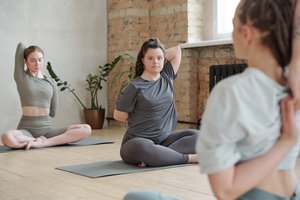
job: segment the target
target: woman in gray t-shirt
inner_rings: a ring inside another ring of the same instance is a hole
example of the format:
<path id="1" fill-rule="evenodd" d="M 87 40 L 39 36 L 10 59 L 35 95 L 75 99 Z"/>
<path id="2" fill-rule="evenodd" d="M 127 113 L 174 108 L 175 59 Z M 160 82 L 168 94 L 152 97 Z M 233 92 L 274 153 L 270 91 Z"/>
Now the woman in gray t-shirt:
<path id="1" fill-rule="evenodd" d="M 195 144 L 198 130 L 182 130 L 173 132 L 177 123 L 177 114 L 174 101 L 174 92 L 173 85 L 181 60 L 181 51 L 178 46 L 165 50 L 157 39 L 148 39 L 142 46 L 137 58 L 136 67 L 135 79 L 126 86 L 122 91 L 116 103 L 116 108 L 114 112 L 114 117 L 116 120 L 128 122 L 128 129 L 125 134 L 123 140 L 120 153 L 123 160 L 128 163 L 143 166 L 161 166 L 197 162 L 197 157 L 195 154 Z"/>

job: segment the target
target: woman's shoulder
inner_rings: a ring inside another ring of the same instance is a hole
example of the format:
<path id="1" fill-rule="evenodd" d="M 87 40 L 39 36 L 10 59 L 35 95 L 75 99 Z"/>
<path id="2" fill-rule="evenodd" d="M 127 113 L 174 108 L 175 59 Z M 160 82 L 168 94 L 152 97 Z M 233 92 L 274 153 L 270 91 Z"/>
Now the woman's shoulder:
<path id="1" fill-rule="evenodd" d="M 139 76 L 137 77 L 136 77 L 131 81 L 127 84 L 131 87 L 137 87 L 143 83 L 143 79 Z"/>
<path id="2" fill-rule="evenodd" d="M 213 88 L 211 92 L 211 94 L 217 94 L 225 92 L 226 93 L 230 91 L 239 91 L 240 88 L 243 89 L 244 85 L 247 87 L 247 83 L 246 85 L 245 84 L 247 77 L 245 77 L 242 73 L 240 74 L 234 75 L 224 79 L 218 82 Z"/>
<path id="3" fill-rule="evenodd" d="M 249 99 L 254 96 L 257 96 L 257 92 L 261 89 L 257 83 L 253 85 L 253 81 L 255 83 L 255 78 L 249 71 L 245 70 L 245 71 L 239 74 L 231 76 L 222 80 L 216 84 L 210 93 L 208 98 L 207 105 L 209 105 L 214 109 L 215 105 L 225 106 L 232 105 L 239 106 L 240 102 Z"/>
<path id="4" fill-rule="evenodd" d="M 231 76 L 222 80 L 218 83 L 215 86 L 212 91 L 227 91 L 238 92 L 247 90 L 251 91 L 255 91 L 253 90 L 256 89 L 256 86 L 259 86 L 259 82 L 263 81 L 260 73 L 256 70 L 251 68 L 247 68 L 242 73 Z"/>
<path id="5" fill-rule="evenodd" d="M 218 84 L 217 84 L 213 90 L 222 90 L 231 91 L 237 93 L 245 93 L 247 90 L 247 94 L 251 95 L 262 94 L 266 94 L 270 95 L 274 93 L 281 93 L 285 91 L 285 87 L 281 85 L 272 79 L 263 72 L 260 70 L 256 68 L 248 67 L 245 71 L 241 73 L 227 78 L 223 80 Z"/>
<path id="6" fill-rule="evenodd" d="M 125 85 L 127 86 L 123 87 L 127 89 L 125 90 L 138 90 L 143 87 L 144 84 L 142 83 L 144 82 L 142 78 L 141 77 L 137 77 L 135 78 Z"/>

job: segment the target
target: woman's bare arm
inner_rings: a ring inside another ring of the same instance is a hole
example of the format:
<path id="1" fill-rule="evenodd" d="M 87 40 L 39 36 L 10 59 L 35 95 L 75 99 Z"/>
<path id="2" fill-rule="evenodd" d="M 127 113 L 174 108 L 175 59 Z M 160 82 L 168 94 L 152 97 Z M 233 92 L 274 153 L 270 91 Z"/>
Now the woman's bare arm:
<path id="1" fill-rule="evenodd" d="M 179 68 L 181 61 L 181 50 L 179 46 L 177 46 L 167 49 L 165 55 L 166 59 L 170 61 L 172 65 L 175 75 L 176 74 Z"/>
<path id="2" fill-rule="evenodd" d="M 118 121 L 127 122 L 128 118 L 128 113 L 120 111 L 119 111 L 115 109 L 114 111 L 113 118 Z"/>
<path id="3" fill-rule="evenodd" d="M 297 0 L 296 6 L 294 14 L 293 30 L 292 51 L 292 56 L 291 61 L 289 65 L 289 82 L 291 89 L 293 97 L 297 100 L 297 108 L 300 108 L 300 0 Z"/>
<path id="4" fill-rule="evenodd" d="M 258 157 L 248 161 L 242 163 L 217 173 L 212 174 L 208 176 L 212 190 L 218 199 L 226 200 L 229 199 L 235 199 L 240 196 L 244 193 L 258 185 L 266 176 L 270 174 L 282 160 L 290 150 L 295 144 L 297 140 L 296 122 L 295 117 L 294 101 L 289 97 L 282 101 L 281 105 L 282 117 L 282 129 L 281 136 L 277 143 L 268 151 L 264 154 Z"/>

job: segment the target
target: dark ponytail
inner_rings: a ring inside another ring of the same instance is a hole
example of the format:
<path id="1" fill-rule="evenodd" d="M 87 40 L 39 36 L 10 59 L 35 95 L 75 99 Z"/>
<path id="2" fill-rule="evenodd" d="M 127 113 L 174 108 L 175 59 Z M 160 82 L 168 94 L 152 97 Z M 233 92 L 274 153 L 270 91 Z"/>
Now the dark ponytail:
<path id="1" fill-rule="evenodd" d="M 292 46 L 291 48 L 292 38 L 293 16 L 295 4 L 295 0 L 242 0 L 241 4 L 241 8 L 239 18 L 242 24 L 250 24 L 254 27 L 258 29 L 262 34 L 261 40 L 262 44 L 270 48 L 273 54 L 280 66 L 284 67 L 290 62 L 291 56 Z"/>
<path id="2" fill-rule="evenodd" d="M 159 40 L 155 38 L 151 38 L 144 42 L 138 54 L 136 63 L 135 68 L 135 77 L 138 77 L 142 75 L 144 71 L 144 66 L 142 60 L 147 52 L 149 48 L 154 48 L 152 49 L 160 48 L 165 54 L 165 50 L 163 46 L 159 41 Z"/>

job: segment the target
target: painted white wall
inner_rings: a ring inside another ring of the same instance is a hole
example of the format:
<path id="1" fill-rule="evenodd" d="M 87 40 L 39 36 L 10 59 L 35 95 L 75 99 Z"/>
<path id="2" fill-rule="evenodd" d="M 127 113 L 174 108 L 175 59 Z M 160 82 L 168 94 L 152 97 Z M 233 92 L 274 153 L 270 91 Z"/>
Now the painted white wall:
<path id="1" fill-rule="evenodd" d="M 46 66 L 47 60 L 51 62 L 56 73 L 64 80 L 68 81 L 84 102 L 89 103 L 88 94 L 84 87 L 86 74 L 91 73 L 96 73 L 99 65 L 106 63 L 107 59 L 107 0 L 0 0 L 0 76 L 0 134 L 9 129 L 15 129 L 19 121 L 21 114 L 21 106 L 13 76 L 15 50 L 18 42 L 22 41 L 27 45 L 38 45 L 43 49 L 45 56 L 44 66 Z M 53 120 L 54 125 L 58 127 L 64 127 L 73 124 L 84 123 L 83 115 L 81 106 L 71 93 L 65 92 L 59 92 L 60 102 L 56 117 Z M 99 95 L 101 105 L 107 110 L 107 92 L 105 87 Z M 43 73 L 49 77 L 48 71 L 44 68 Z"/>

